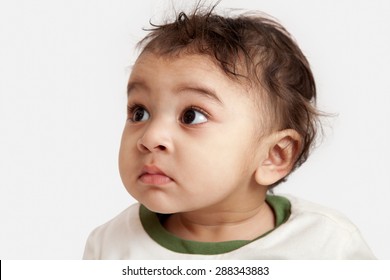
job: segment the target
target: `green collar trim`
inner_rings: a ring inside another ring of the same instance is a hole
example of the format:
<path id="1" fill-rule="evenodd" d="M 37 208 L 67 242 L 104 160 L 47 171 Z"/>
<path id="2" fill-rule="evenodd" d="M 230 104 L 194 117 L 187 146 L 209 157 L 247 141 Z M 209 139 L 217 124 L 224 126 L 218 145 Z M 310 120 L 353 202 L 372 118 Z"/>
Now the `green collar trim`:
<path id="1" fill-rule="evenodd" d="M 161 224 L 157 214 L 147 209 L 145 206 L 141 205 L 139 212 L 141 222 L 144 229 L 153 240 L 165 248 L 178 253 L 208 255 L 221 254 L 229 252 L 237 249 L 254 241 L 243 240 L 239 240 L 220 242 L 200 242 L 181 239 L 168 232 Z M 274 212 L 276 218 L 275 222 L 276 226 L 275 229 L 288 220 L 291 212 L 291 205 L 288 199 L 280 196 L 268 195 L 266 198 L 266 202 L 270 205 Z M 274 229 L 255 239 L 255 241 L 265 236 L 274 230 Z"/>

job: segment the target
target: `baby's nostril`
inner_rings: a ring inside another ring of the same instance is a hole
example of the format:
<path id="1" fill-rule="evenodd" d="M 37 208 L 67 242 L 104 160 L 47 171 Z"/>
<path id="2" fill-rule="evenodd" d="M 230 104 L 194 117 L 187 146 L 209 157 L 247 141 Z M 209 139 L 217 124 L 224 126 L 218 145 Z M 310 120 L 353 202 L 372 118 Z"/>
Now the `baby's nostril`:
<path id="1" fill-rule="evenodd" d="M 166 147 L 162 145 L 160 145 L 155 148 L 162 150 L 166 150 Z"/>

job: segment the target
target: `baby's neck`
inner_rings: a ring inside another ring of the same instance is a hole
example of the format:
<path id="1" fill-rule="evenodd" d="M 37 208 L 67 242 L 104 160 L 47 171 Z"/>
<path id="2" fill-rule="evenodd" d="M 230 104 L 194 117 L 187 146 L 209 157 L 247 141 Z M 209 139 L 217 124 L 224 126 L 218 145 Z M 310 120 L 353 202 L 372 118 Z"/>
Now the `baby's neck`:
<path id="1" fill-rule="evenodd" d="M 219 242 L 235 240 L 253 240 L 271 230 L 275 227 L 275 221 L 274 214 L 270 206 L 265 201 L 254 208 L 243 211 L 225 211 L 208 213 L 196 211 L 197 212 L 180 213 L 174 214 L 169 217 L 164 224 L 164 227 L 170 232 L 180 238 L 188 240 L 204 242 Z"/>

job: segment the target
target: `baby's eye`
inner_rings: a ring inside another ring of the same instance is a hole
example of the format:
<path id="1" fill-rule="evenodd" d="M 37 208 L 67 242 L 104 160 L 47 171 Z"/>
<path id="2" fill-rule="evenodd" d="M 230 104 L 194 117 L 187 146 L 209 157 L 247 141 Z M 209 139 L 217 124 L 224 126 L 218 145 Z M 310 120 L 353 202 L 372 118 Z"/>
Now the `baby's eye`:
<path id="1" fill-rule="evenodd" d="M 150 117 L 150 116 L 146 109 L 140 106 L 137 106 L 133 108 L 129 108 L 129 114 L 131 121 L 136 122 L 143 122 L 149 119 Z"/>
<path id="2" fill-rule="evenodd" d="M 208 120 L 205 113 L 203 113 L 198 110 L 193 108 L 190 108 L 185 111 L 184 112 L 182 116 L 181 121 L 185 124 L 191 125 L 196 124 L 204 123 L 208 121 Z"/>

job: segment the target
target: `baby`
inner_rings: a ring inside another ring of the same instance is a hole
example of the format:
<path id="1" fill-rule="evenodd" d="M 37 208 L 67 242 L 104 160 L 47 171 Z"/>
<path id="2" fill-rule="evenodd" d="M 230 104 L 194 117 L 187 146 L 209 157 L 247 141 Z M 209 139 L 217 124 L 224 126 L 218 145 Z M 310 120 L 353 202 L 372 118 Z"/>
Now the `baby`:
<path id="1" fill-rule="evenodd" d="M 134 204 L 110 221 L 94 230 L 88 238 L 83 259 L 370 259 L 375 258 L 355 226 L 345 218 L 336 212 L 293 197 L 270 195 L 269 190 L 285 180 L 292 171 L 307 160 L 316 135 L 319 114 L 314 105 L 316 94 L 315 82 L 307 60 L 289 34 L 280 24 L 267 17 L 256 14 L 227 17 L 217 15 L 213 9 L 205 11 L 199 8 L 190 14 L 180 13 L 174 22 L 155 26 L 140 43 L 142 50 L 131 73 L 127 88 L 128 103 L 127 118 L 122 138 L 119 159 L 120 174 L 127 191 L 140 203 Z"/>

